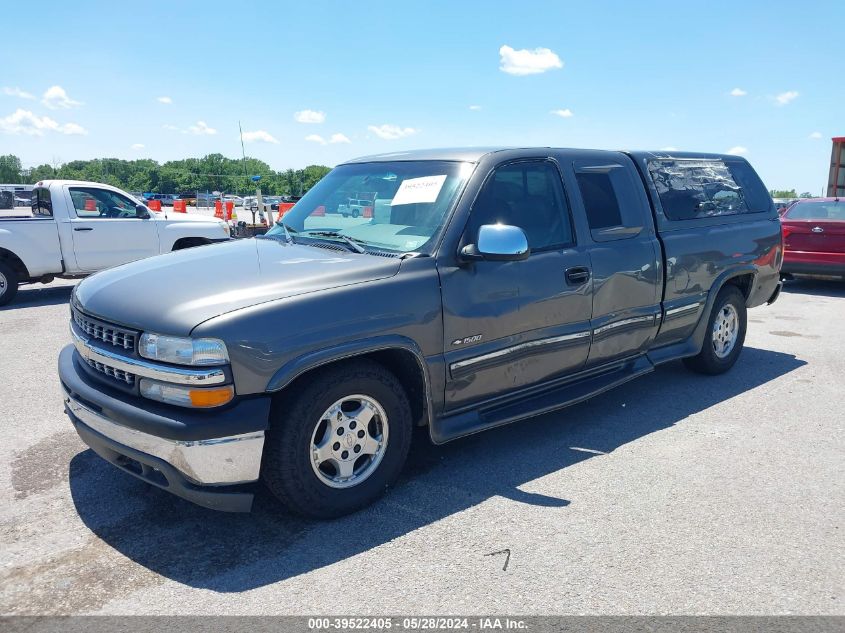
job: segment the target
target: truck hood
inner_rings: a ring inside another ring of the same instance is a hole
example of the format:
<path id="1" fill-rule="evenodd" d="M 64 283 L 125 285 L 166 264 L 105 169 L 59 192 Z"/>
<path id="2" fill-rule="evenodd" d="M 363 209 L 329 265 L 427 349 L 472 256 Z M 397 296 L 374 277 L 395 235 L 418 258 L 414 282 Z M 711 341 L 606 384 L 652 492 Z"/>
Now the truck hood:
<path id="1" fill-rule="evenodd" d="M 198 324 L 222 314 L 262 303 L 310 292 L 390 277 L 398 272 L 401 260 L 396 258 L 323 249 L 318 247 L 285 243 L 275 239 L 245 239 L 183 250 L 130 263 L 95 274 L 77 285 L 73 301 L 88 314 L 136 329 L 186 337 Z"/>

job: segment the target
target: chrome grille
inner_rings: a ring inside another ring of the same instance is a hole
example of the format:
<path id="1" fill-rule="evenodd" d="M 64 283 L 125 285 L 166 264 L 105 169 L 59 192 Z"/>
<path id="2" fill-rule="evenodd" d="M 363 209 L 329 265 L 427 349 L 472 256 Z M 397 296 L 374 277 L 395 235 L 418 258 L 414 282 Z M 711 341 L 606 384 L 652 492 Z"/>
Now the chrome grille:
<path id="1" fill-rule="evenodd" d="M 100 340 L 108 344 L 127 350 L 134 350 L 136 337 L 134 333 L 88 317 L 76 310 L 73 310 L 72 315 L 74 321 L 79 328 L 90 337 Z"/>
<path id="2" fill-rule="evenodd" d="M 127 372 L 93 360 L 87 359 L 86 361 L 88 365 L 97 371 L 102 373 L 116 380 L 121 381 L 129 385 L 134 385 L 136 377 L 135 374 Z"/>

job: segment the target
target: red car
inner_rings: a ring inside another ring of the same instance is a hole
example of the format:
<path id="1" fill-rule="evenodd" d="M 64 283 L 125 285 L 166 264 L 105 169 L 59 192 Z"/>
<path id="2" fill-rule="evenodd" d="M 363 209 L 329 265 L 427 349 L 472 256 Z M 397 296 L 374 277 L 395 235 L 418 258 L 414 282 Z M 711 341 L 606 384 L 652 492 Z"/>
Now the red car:
<path id="1" fill-rule="evenodd" d="M 797 201 L 781 217 L 782 231 L 784 242 L 784 259 L 781 271 L 783 275 L 788 276 L 794 274 L 824 276 L 832 276 L 845 279 L 845 199 L 831 198 L 817 198 Z"/>

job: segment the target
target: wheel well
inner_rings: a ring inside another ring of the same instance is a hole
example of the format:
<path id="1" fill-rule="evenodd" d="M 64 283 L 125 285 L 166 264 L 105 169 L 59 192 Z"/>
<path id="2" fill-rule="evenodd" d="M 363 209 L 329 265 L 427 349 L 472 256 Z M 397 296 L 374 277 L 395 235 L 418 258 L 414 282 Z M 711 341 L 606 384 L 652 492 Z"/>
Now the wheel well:
<path id="1" fill-rule="evenodd" d="M 742 293 L 747 301 L 749 297 L 753 286 L 754 278 L 754 273 L 747 273 L 730 278 L 725 283 L 725 285 L 735 285 Z"/>
<path id="2" fill-rule="evenodd" d="M 2 261 L 12 268 L 18 275 L 22 281 L 29 279 L 29 274 L 25 265 L 19 257 L 10 251 L 2 248 L 0 248 L 0 261 Z"/>
<path id="3" fill-rule="evenodd" d="M 412 352 L 397 348 L 370 352 L 347 358 L 336 360 L 313 368 L 296 377 L 292 382 L 275 394 L 274 399 L 280 402 L 289 394 L 295 394 L 300 391 L 299 386 L 315 373 L 338 364 L 363 359 L 368 359 L 378 363 L 395 375 L 405 390 L 411 409 L 412 419 L 417 426 L 427 426 L 427 408 L 426 383 L 423 371 L 416 357 Z"/>
<path id="4" fill-rule="evenodd" d="M 211 242 L 205 238 L 195 237 L 189 237 L 187 238 L 181 238 L 177 240 L 174 244 L 172 248 L 173 251 L 184 249 L 207 244 Z"/>

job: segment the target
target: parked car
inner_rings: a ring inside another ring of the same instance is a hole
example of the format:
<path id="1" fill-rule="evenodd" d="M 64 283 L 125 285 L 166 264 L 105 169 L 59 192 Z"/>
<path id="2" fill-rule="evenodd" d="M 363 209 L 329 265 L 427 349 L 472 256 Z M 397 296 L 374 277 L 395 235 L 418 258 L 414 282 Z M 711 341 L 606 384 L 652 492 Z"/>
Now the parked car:
<path id="1" fill-rule="evenodd" d="M 145 195 L 145 199 L 148 203 L 150 201 L 156 200 L 161 202 L 162 206 L 173 206 L 173 203 L 179 198 L 173 194 L 150 193 Z"/>
<path id="2" fill-rule="evenodd" d="M 788 208 L 798 200 L 795 198 L 773 198 L 773 201 L 777 210 L 780 215 Z"/>
<path id="3" fill-rule="evenodd" d="M 93 182 L 61 180 L 47 180 L 38 183 L 33 191 L 31 216 L 22 218 L 0 218 L 0 305 L 8 304 L 14 297 L 19 285 L 39 282 L 48 283 L 55 278 L 76 278 L 113 266 L 171 251 L 229 239 L 229 230 L 226 223 L 196 215 L 155 213 L 120 189 Z"/>
<path id="4" fill-rule="evenodd" d="M 782 272 L 785 276 L 802 275 L 824 276 L 845 279 L 845 200 L 834 198 L 816 198 L 796 201 L 781 217 L 781 222 L 785 249 Z"/>
<path id="5" fill-rule="evenodd" d="M 780 225 L 769 193 L 747 161 L 734 155 L 532 149 L 418 151 L 357 159 L 331 170 L 266 236 L 191 250 L 106 271 L 79 283 L 72 296 L 72 343 L 60 353 L 59 372 L 67 411 L 80 437 L 103 458 L 146 482 L 211 509 L 248 511 L 253 492 L 239 485 L 262 479 L 274 495 L 295 512 L 316 517 L 335 517 L 368 505 L 394 483 L 408 455 L 413 425 L 423 425 L 437 444 L 580 402 L 680 358 L 703 374 L 722 374 L 736 363 L 746 335 L 746 310 L 777 300 L 782 252 Z M 371 219 L 351 224 L 322 212 L 338 190 L 352 190 L 362 179 L 381 180 Z"/>

